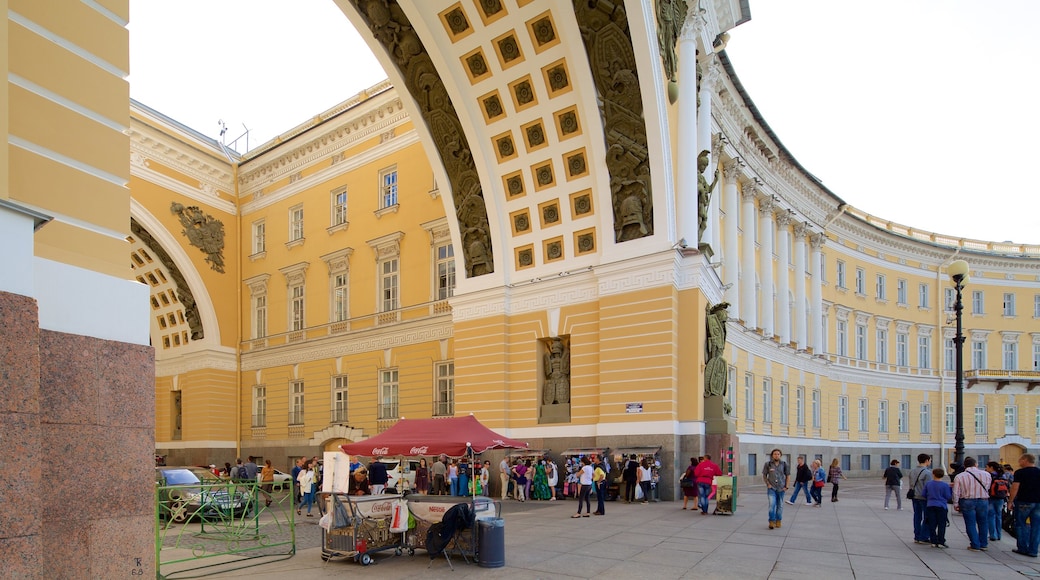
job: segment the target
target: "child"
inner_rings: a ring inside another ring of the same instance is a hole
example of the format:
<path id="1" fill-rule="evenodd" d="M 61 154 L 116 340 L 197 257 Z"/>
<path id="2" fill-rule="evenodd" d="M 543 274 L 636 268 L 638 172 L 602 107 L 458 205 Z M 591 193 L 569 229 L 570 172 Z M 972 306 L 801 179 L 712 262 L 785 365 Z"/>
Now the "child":
<path id="1" fill-rule="evenodd" d="M 924 485 L 923 497 L 926 501 L 926 526 L 930 534 L 930 540 L 934 548 L 948 548 L 945 539 L 945 532 L 947 524 L 947 506 L 952 498 L 952 486 L 944 481 L 944 471 L 940 468 L 932 469 L 933 479 Z"/>

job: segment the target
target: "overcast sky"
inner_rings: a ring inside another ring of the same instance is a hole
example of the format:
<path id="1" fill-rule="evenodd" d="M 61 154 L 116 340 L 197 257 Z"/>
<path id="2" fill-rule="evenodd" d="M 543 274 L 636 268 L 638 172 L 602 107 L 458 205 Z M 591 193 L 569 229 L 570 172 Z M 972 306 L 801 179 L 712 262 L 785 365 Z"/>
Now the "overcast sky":
<path id="1" fill-rule="evenodd" d="M 951 235 L 997 241 L 1040 244 L 1040 188 L 1033 170 L 1040 158 L 1040 35 L 1034 29 L 1040 18 L 1039 0 L 874 0 L 870 2 L 837 2 L 833 0 L 750 0 L 752 20 L 732 30 L 727 52 L 739 77 L 770 126 L 794 157 L 838 196 L 859 209 L 899 223 Z M 252 148 L 324 111 L 387 76 L 333 0 L 131 0 L 131 97 L 194 129 L 217 139 L 220 119 L 226 122 L 228 143 L 249 128 Z"/>

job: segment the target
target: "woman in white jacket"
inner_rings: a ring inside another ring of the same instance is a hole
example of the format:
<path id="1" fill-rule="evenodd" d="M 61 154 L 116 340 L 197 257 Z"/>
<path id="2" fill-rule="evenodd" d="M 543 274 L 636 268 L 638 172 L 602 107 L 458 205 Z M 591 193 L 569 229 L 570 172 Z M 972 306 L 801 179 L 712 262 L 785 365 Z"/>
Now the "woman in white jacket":
<path id="1" fill-rule="evenodd" d="M 301 510 L 305 505 L 307 508 L 307 517 L 313 517 L 311 511 L 314 503 L 315 491 L 315 476 L 311 462 L 307 460 L 297 477 L 297 481 L 303 494 L 303 500 L 297 510 L 297 515 L 302 515 Z"/>

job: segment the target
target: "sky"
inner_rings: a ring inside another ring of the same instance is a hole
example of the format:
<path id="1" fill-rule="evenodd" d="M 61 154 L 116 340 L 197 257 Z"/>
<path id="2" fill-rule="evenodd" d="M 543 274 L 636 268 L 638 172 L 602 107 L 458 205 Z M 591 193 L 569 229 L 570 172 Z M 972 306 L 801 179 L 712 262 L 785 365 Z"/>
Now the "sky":
<path id="1" fill-rule="evenodd" d="M 752 20 L 732 30 L 726 50 L 737 74 L 773 132 L 798 162 L 845 202 L 875 216 L 920 229 L 966 238 L 1040 244 L 1040 183 L 1032 170 L 1040 156 L 1040 35 L 1033 29 L 1040 20 L 1040 2 L 1032 0 L 873 0 L 867 3 L 826 0 L 750 0 Z M 230 143 L 249 129 L 249 149 L 306 121 L 387 77 L 359 35 L 332 0 L 130 0 L 131 97 L 206 135 L 219 139 L 222 120 L 227 128 L 224 141 Z M 244 138 L 234 145 L 239 152 L 247 150 Z"/>

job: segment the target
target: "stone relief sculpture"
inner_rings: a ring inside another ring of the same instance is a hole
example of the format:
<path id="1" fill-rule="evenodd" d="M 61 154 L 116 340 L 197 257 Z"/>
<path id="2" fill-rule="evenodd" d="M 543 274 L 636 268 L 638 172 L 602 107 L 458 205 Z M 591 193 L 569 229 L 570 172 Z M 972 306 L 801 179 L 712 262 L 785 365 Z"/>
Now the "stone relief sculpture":
<path id="1" fill-rule="evenodd" d="M 709 207 L 712 193 L 717 184 L 719 176 L 719 172 L 716 167 L 713 180 L 710 185 L 704 175 L 710 161 L 708 150 L 702 150 L 698 156 L 698 240 L 703 240 L 705 231 L 707 226 Z"/>
<path id="2" fill-rule="evenodd" d="M 131 234 L 143 243 L 149 250 L 166 268 L 176 287 L 177 299 L 183 307 L 185 320 L 189 324 L 190 340 L 202 340 L 205 335 L 204 330 L 192 292 L 183 275 L 169 255 L 147 230 L 140 226 L 136 220 L 131 219 Z"/>
<path id="3" fill-rule="evenodd" d="M 687 3 L 683 0 L 657 0 L 657 18 L 659 51 L 664 65 L 666 78 L 672 82 L 676 82 L 677 60 L 676 45 L 682 26 L 687 14 Z"/>
<path id="4" fill-rule="evenodd" d="M 706 345 L 705 386 L 704 397 L 719 396 L 726 397 L 728 366 L 724 356 L 726 342 L 728 311 L 729 303 L 723 302 L 713 306 L 709 305 L 707 309 L 706 326 Z M 727 407 L 727 414 L 731 410 Z"/>
<path id="5" fill-rule="evenodd" d="M 574 10 L 601 105 L 600 110 L 607 152 L 606 159 L 609 174 L 615 229 L 615 240 L 621 242 L 653 235 L 653 204 L 651 188 L 646 131 L 638 75 L 624 2 L 620 0 L 600 0 L 596 3 L 585 0 L 572 0 Z"/>
<path id="6" fill-rule="evenodd" d="M 205 213 L 197 206 L 185 206 L 174 201 L 171 205 L 171 212 L 178 216 L 183 227 L 182 234 L 188 238 L 190 244 L 196 247 L 207 255 L 206 260 L 214 271 L 224 273 L 224 261 L 222 253 L 224 245 L 224 228 L 223 223 L 212 216 Z"/>
<path id="7" fill-rule="evenodd" d="M 551 405 L 569 403 L 570 395 L 570 385 L 569 381 L 570 369 L 570 353 L 563 340 L 559 337 L 553 337 L 548 346 L 548 353 L 544 355 L 544 371 L 545 379 L 542 392 L 542 405 Z"/>
<path id="8" fill-rule="evenodd" d="M 420 112 L 435 143 L 449 180 L 462 240 L 467 277 L 478 276 L 494 272 L 493 246 L 485 202 L 469 144 L 443 82 L 422 42 L 396 0 L 351 0 L 375 38 L 385 49 L 404 80 L 405 87 L 418 104 Z M 498 11 L 497 2 L 485 1 L 481 4 L 488 14 Z M 463 19 L 457 23 L 463 30 L 470 25 Z"/>

